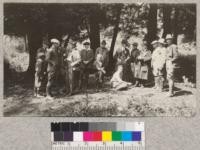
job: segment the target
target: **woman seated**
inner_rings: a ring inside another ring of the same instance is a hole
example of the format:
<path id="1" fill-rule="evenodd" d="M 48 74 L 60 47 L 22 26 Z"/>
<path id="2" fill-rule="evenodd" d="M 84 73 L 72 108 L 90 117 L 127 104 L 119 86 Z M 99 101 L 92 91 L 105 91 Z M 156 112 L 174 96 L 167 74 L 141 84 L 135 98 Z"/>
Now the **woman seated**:
<path id="1" fill-rule="evenodd" d="M 124 90 L 128 88 L 132 83 L 128 82 L 122 80 L 123 70 L 123 66 L 122 65 L 118 65 L 117 70 L 113 75 L 111 81 L 110 80 L 112 88 L 114 88 L 116 90 Z"/>

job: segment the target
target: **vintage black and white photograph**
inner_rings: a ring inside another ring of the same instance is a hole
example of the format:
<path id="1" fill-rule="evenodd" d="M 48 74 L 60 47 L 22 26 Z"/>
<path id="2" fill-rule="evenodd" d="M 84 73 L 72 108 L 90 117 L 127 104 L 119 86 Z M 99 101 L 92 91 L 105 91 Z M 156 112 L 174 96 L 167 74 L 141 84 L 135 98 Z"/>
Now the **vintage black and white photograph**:
<path id="1" fill-rule="evenodd" d="M 196 111 L 196 56 L 197 52 L 196 39 L 196 4 L 151 3 L 145 3 L 139 2 L 137 3 L 21 3 L 4 3 L 4 16 L 3 20 L 4 26 L 3 44 L 4 60 L 4 102 L 3 109 L 4 116 L 55 116 L 78 117 L 133 117 L 156 116 L 171 116 L 190 117 L 195 115 Z"/>

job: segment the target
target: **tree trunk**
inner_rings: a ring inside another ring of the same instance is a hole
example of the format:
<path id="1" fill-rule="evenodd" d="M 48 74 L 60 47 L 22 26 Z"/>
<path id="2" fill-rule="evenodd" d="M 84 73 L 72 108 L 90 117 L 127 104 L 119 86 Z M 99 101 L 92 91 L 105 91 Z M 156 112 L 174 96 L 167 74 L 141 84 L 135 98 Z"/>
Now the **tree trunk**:
<path id="1" fill-rule="evenodd" d="M 147 34 L 146 38 L 148 45 L 149 49 L 151 45 L 150 43 L 154 40 L 157 39 L 157 4 L 150 4 L 150 8 L 148 17 L 147 28 Z"/>
<path id="2" fill-rule="evenodd" d="M 25 51 L 27 52 L 29 48 L 28 47 L 28 35 L 26 33 L 24 37 L 25 43 Z"/>
<path id="3" fill-rule="evenodd" d="M 171 29 L 171 13 L 172 9 L 171 5 L 166 4 L 166 5 L 163 6 L 163 29 L 164 31 L 162 37 L 165 38 L 167 34 L 171 34 L 172 30 Z"/>
<path id="4" fill-rule="evenodd" d="M 177 7 L 175 7 L 175 12 L 173 22 L 173 32 L 172 30 L 173 34 L 174 39 L 173 37 L 173 43 L 177 44 L 177 40 L 179 29 L 177 23 L 178 25 L 178 21 L 179 11 Z"/>
<path id="5" fill-rule="evenodd" d="M 115 61 L 113 57 L 113 54 L 116 41 L 119 29 L 119 25 L 121 12 L 122 7 L 121 5 L 117 5 L 117 7 L 116 11 L 117 11 L 115 23 L 113 34 L 111 45 L 109 53 L 109 62 L 107 70 L 108 70 L 110 74 L 113 73 L 115 66 Z"/>
<path id="6" fill-rule="evenodd" d="M 91 14 L 89 19 L 90 25 L 90 31 L 89 36 L 91 44 L 91 47 L 94 51 L 95 53 L 96 49 L 100 46 L 100 29 L 99 24 L 99 20 L 98 16 L 99 17 L 96 11 L 99 11 L 97 10 L 93 10 Z"/>
<path id="7" fill-rule="evenodd" d="M 34 33 L 30 33 L 28 36 L 28 42 L 29 46 L 28 44 L 29 50 L 29 66 L 27 72 L 27 76 L 26 76 L 28 81 L 33 81 L 34 77 L 35 69 L 36 57 L 37 53 L 37 49 L 41 47 L 42 43 L 42 35 L 39 35 L 38 32 L 32 32 Z"/>

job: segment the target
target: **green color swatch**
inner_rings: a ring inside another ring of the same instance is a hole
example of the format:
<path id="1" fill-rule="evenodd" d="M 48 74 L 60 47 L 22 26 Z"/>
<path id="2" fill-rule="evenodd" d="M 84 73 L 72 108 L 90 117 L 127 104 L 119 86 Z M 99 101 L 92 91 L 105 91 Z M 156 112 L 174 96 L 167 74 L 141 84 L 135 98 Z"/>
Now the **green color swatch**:
<path id="1" fill-rule="evenodd" d="M 117 131 L 113 131 L 112 134 L 112 141 L 121 141 L 122 136 L 121 138 L 121 132 Z"/>

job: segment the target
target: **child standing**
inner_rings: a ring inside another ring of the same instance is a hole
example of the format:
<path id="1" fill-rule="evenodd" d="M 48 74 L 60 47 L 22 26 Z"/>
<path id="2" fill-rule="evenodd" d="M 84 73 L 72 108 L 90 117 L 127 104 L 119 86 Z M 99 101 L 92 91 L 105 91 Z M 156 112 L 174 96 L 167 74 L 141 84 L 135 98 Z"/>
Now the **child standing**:
<path id="1" fill-rule="evenodd" d="M 47 69 L 46 64 L 47 66 L 45 59 L 45 54 L 43 52 L 39 52 L 37 58 L 36 62 L 35 77 L 34 92 L 34 96 L 39 97 L 43 97 L 39 94 L 40 88 L 41 90 L 42 81 L 44 80 L 46 73 L 46 67 Z"/>

